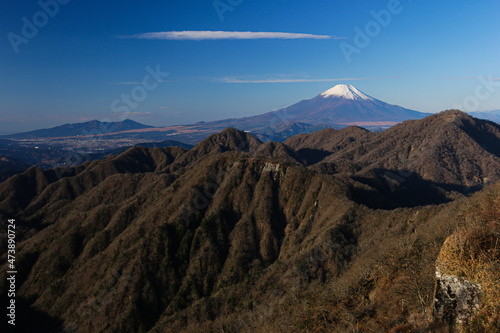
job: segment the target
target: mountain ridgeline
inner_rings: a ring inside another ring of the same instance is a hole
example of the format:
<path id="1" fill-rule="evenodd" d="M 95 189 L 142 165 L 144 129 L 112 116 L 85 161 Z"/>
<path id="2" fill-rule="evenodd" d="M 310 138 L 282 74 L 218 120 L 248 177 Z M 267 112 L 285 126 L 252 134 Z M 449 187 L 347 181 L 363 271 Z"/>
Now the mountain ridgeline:
<path id="1" fill-rule="evenodd" d="M 33 131 L 3 136 L 4 138 L 13 139 L 53 138 L 64 137 L 87 136 L 98 135 L 110 133 L 115 133 L 133 130 L 152 128 L 152 126 L 146 125 L 128 119 L 118 122 L 103 122 L 96 120 L 94 120 L 82 123 L 66 124 L 52 128 L 35 130 Z"/>
<path id="2" fill-rule="evenodd" d="M 375 331 L 430 330 L 445 324 L 431 321 L 435 282 L 435 262 L 442 245 L 463 221 L 473 220 L 480 224 L 500 216 L 486 214 L 486 202 L 497 208 L 500 186 L 494 185 L 500 178 L 500 126 L 453 110 L 416 120 L 406 121 L 377 134 L 355 126 L 337 130 L 329 128 L 288 138 L 285 142 L 262 142 L 250 134 L 230 127 L 207 138 L 189 150 L 181 147 L 152 148 L 133 147 L 118 155 L 72 167 L 47 170 L 32 168 L 0 184 L 0 215 L 3 225 L 8 218 L 17 219 L 18 317 L 20 327 L 26 331 L 51 332 L 290 332 Z M 4 272 L 0 277 L 2 296 L 8 288 Z M 7 253 L 2 253 L 2 264 L 7 262 Z"/>

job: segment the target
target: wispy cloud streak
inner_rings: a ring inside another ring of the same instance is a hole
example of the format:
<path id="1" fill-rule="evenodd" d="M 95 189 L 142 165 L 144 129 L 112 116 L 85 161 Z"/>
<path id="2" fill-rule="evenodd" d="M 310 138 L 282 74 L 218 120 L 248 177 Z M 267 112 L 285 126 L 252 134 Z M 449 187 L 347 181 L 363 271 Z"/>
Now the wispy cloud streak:
<path id="1" fill-rule="evenodd" d="M 123 82 L 117 82 L 111 83 L 109 84 L 116 85 L 141 85 L 145 83 L 141 81 L 125 81 Z M 161 80 L 157 81 L 160 83 L 165 83 L 170 82 L 172 81 Z"/>
<path id="2" fill-rule="evenodd" d="M 346 37 L 340 37 L 325 35 L 321 35 L 302 33 L 272 32 L 232 31 L 167 31 L 163 32 L 155 32 L 136 34 L 129 36 L 122 36 L 122 38 L 148 39 L 151 40 L 218 40 L 237 39 L 241 40 L 264 39 L 342 39 Z"/>
<path id="3" fill-rule="evenodd" d="M 245 79 L 229 77 L 214 78 L 210 80 L 214 82 L 229 83 L 251 83 L 255 84 L 264 83 L 284 83 L 321 82 L 351 81 L 367 80 L 382 79 L 388 79 L 401 78 L 396 76 L 390 77 L 377 77 L 355 78 L 336 78 L 314 79 L 284 79 L 280 78 L 258 79 L 259 80 L 253 79 Z"/>
<path id="4" fill-rule="evenodd" d="M 485 77 L 481 76 L 478 76 L 474 77 L 445 77 L 442 79 L 460 80 L 472 80 L 485 79 Z M 500 78 L 492 78 L 491 76 L 487 78 L 487 81 L 500 81 Z"/>

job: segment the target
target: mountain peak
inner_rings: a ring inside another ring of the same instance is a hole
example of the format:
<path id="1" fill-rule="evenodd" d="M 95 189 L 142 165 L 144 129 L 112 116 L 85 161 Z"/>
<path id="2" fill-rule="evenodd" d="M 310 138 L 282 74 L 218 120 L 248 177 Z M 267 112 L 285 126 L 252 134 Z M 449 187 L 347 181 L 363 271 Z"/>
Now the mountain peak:
<path id="1" fill-rule="evenodd" d="M 338 84 L 332 88 L 320 94 L 324 98 L 334 97 L 339 98 L 343 98 L 353 100 L 374 100 L 373 98 L 367 95 L 360 91 L 352 85 L 344 84 Z"/>
<path id="2" fill-rule="evenodd" d="M 213 151 L 214 149 L 218 152 L 231 150 L 246 151 L 255 151 L 262 143 L 252 135 L 244 131 L 239 130 L 235 128 L 229 127 L 218 133 L 213 134 L 196 145 L 193 149 L 193 151 L 201 152 L 204 154 Z"/>

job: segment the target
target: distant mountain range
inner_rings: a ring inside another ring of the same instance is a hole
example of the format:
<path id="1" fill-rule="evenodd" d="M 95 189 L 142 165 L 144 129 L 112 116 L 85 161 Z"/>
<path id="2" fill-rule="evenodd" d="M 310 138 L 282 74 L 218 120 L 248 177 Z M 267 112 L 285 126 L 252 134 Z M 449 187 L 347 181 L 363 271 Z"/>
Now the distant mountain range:
<path id="1" fill-rule="evenodd" d="M 103 122 L 96 120 L 94 120 L 82 123 L 75 123 L 67 124 L 55 127 L 54 128 L 42 129 L 21 133 L 1 136 L 2 138 L 11 139 L 25 139 L 48 138 L 61 138 L 66 137 L 89 136 L 101 134 L 125 132 L 126 131 L 153 128 L 153 126 L 145 125 L 128 119 L 120 122 Z"/>
<path id="2" fill-rule="evenodd" d="M 481 119 L 484 119 L 493 121 L 497 123 L 500 123 L 500 109 L 496 110 L 486 111 L 482 111 L 468 112 L 471 116 Z"/>
<path id="3" fill-rule="evenodd" d="M 340 84 L 308 100 L 304 100 L 285 108 L 255 116 L 204 122 L 188 125 L 169 126 L 160 128 L 144 125 L 130 120 L 114 123 L 104 123 L 95 121 L 78 124 L 67 124 L 50 129 L 38 130 L 25 133 L 9 135 L 3 137 L 13 139 L 71 137 L 99 134 L 114 138 L 121 137 L 133 138 L 139 140 L 160 141 L 171 139 L 175 134 L 175 140 L 191 144 L 195 144 L 209 135 L 229 127 L 237 128 L 254 134 L 263 141 L 282 141 L 291 136 L 302 133 L 310 133 L 327 127 L 338 128 L 355 125 L 371 128 L 389 127 L 404 120 L 413 119 L 420 119 L 428 115 L 423 113 L 388 104 L 365 94 L 351 85 Z"/>
<path id="4" fill-rule="evenodd" d="M 387 128 L 405 120 L 414 119 L 422 119 L 430 114 L 407 109 L 400 106 L 388 104 L 364 93 L 351 85 L 340 84 L 319 94 L 312 99 L 304 100 L 282 109 L 250 117 L 234 118 L 184 125 L 157 127 L 146 125 L 130 120 L 126 120 L 119 122 L 102 122 L 95 120 L 82 123 L 67 124 L 51 128 L 15 134 L 1 136 L 0 138 L 18 140 L 22 139 L 75 138 L 81 138 L 98 135 L 116 140 L 123 139 L 156 142 L 171 140 L 175 135 L 175 141 L 180 141 L 189 144 L 195 144 L 212 134 L 220 131 L 228 127 L 232 127 L 252 133 L 262 141 L 283 141 L 292 136 L 303 133 L 311 133 L 324 128 L 341 128 L 352 125 L 360 126 L 371 130 Z M 477 118 L 500 122 L 500 110 L 469 112 L 469 114 Z"/>

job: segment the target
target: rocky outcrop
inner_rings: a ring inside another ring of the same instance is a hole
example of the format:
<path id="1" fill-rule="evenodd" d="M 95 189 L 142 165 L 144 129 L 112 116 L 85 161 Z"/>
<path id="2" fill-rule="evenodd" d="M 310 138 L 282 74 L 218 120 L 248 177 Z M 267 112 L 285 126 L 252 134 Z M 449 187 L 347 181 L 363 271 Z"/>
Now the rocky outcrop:
<path id="1" fill-rule="evenodd" d="M 437 279 L 433 310 L 434 317 L 438 322 L 442 322 L 454 326 L 466 323 L 471 318 L 473 313 L 480 308 L 481 285 L 475 283 L 466 279 L 440 273 L 439 267 L 436 268 L 436 279 Z"/>

